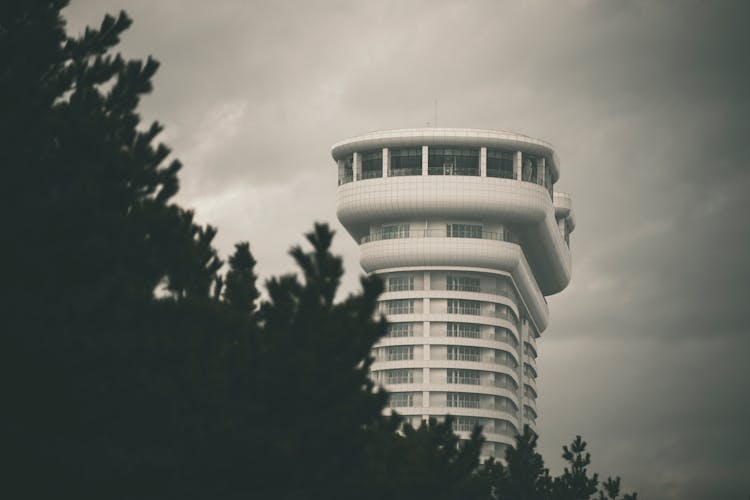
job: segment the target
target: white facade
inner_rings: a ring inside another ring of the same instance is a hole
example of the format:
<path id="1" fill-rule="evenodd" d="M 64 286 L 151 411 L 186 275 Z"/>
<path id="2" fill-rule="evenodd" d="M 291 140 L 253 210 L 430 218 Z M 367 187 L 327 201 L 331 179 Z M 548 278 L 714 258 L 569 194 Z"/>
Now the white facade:
<path id="1" fill-rule="evenodd" d="M 371 376 L 391 393 L 390 406 L 418 426 L 420 420 L 433 416 L 455 415 L 457 432 L 466 438 L 476 422 L 482 425 L 487 442 L 482 455 L 504 456 L 504 447 L 513 443 L 515 434 L 527 424 L 536 430 L 536 341 L 549 322 L 545 296 L 564 290 L 570 279 L 569 235 L 575 227 L 570 195 L 552 191 L 559 176 L 558 160 L 549 143 L 521 135 L 489 130 L 426 128 L 374 132 L 338 143 L 331 149 L 339 171 L 337 217 L 360 246 L 361 264 L 365 271 L 383 277 L 386 287 L 379 304 L 389 323 L 389 334 L 376 345 Z"/>

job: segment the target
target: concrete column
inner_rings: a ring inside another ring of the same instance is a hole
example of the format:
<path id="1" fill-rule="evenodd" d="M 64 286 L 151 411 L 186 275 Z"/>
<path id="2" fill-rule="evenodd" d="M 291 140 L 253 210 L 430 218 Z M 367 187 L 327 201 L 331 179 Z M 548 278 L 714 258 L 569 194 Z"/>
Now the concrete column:
<path id="1" fill-rule="evenodd" d="M 431 276 L 430 271 L 424 271 L 424 275 L 423 279 L 424 283 L 424 290 L 431 290 Z"/>
<path id="2" fill-rule="evenodd" d="M 424 145 L 426 146 L 422 146 L 422 175 L 424 176 L 428 175 L 428 162 L 429 156 L 428 158 L 429 153 L 428 146 Z"/>
<path id="3" fill-rule="evenodd" d="M 537 178 L 536 180 L 538 184 L 543 185 L 544 183 L 544 178 L 546 166 L 545 157 L 541 157 L 537 159 L 536 163 L 537 165 Z"/>
<path id="4" fill-rule="evenodd" d="M 429 394 L 431 394 L 427 391 L 423 391 L 422 401 L 423 403 L 422 405 L 424 408 L 428 408 L 429 406 Z M 428 372 L 429 372 L 429 369 L 424 369 Z"/>
<path id="5" fill-rule="evenodd" d="M 385 177 L 384 178 L 388 176 L 389 156 L 389 148 L 383 148 L 382 151 L 382 177 Z"/>
<path id="6" fill-rule="evenodd" d="M 514 178 L 517 180 L 522 180 L 522 151 L 517 151 L 514 156 L 513 167 Z"/>
<path id="7" fill-rule="evenodd" d="M 361 171 L 361 154 L 358 152 L 353 152 L 353 179 L 356 181 L 361 180 L 362 176 Z"/>
<path id="8" fill-rule="evenodd" d="M 482 177 L 486 177 L 487 175 L 487 148 L 485 147 L 481 147 L 480 152 L 480 176 Z"/>

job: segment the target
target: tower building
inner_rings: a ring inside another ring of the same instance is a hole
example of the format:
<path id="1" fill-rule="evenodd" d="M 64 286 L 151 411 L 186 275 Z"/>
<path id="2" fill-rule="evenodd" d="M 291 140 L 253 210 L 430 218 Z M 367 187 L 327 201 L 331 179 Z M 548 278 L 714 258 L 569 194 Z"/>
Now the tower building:
<path id="1" fill-rule="evenodd" d="M 504 448 L 514 443 L 514 435 L 527 425 L 536 430 L 537 412 L 537 341 L 549 323 L 546 296 L 562 291 L 570 280 L 571 266 L 569 237 L 575 226 L 570 195 L 553 191 L 560 174 L 558 160 L 550 144 L 522 135 L 500 131 L 445 128 L 424 128 L 374 132 L 336 143 L 331 152 L 338 166 L 337 217 L 359 245 L 362 268 L 383 278 L 386 288 L 379 305 L 388 322 L 388 333 L 375 347 L 372 377 L 391 392 L 389 406 L 417 426 L 423 418 L 455 415 L 455 432 L 466 438 L 477 423 L 482 425 L 487 441 L 481 455 L 504 456 Z"/>

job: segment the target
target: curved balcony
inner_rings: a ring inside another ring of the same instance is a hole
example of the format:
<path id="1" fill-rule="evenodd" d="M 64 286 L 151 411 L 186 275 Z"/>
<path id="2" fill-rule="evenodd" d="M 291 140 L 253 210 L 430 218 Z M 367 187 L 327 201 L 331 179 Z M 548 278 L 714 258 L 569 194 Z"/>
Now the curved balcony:
<path id="1" fill-rule="evenodd" d="M 462 176 L 416 176 L 379 178 L 342 185 L 338 189 L 337 216 L 349 233 L 359 242 L 367 235 L 370 243 L 370 224 L 403 220 L 443 220 L 447 218 L 485 223 L 500 223 L 517 227 L 520 240 L 538 279 L 540 289 L 547 295 L 560 292 L 570 280 L 570 252 L 557 224 L 554 207 L 547 191 L 543 186 L 511 179 Z M 506 242 L 506 237 L 499 232 L 496 236 Z M 424 238 L 432 238 L 427 233 Z M 495 237 L 488 233 L 487 238 Z"/>
<path id="2" fill-rule="evenodd" d="M 516 284 L 540 333 L 546 328 L 548 320 L 548 311 L 544 299 L 522 250 L 519 245 L 503 241 L 468 238 L 426 237 L 422 238 L 383 239 L 362 244 L 360 248 L 360 264 L 367 273 L 385 269 L 396 271 L 406 268 L 433 266 L 468 267 L 508 271 Z"/>

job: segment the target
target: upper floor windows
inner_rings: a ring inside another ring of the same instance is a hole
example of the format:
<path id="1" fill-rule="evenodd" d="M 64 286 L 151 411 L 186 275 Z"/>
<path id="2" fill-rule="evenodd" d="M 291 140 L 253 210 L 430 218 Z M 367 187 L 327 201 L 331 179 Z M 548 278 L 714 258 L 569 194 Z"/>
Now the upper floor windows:
<path id="1" fill-rule="evenodd" d="M 414 301 L 413 299 L 401 299 L 399 300 L 390 300 L 383 303 L 385 306 L 385 312 L 390 315 L 401 314 L 410 314 L 415 312 Z"/>
<path id="2" fill-rule="evenodd" d="M 447 393 L 447 407 L 468 408 L 480 408 L 480 394 L 462 393 Z"/>
<path id="3" fill-rule="evenodd" d="M 387 337 L 410 337 L 414 335 L 414 325 L 411 323 L 392 323 L 387 325 Z"/>
<path id="4" fill-rule="evenodd" d="M 381 238 L 384 239 L 409 238 L 410 226 L 409 224 L 396 224 L 394 225 L 383 225 L 381 229 Z"/>
<path id="5" fill-rule="evenodd" d="M 447 360 L 464 361 L 480 362 L 481 353 L 480 348 L 463 346 L 448 346 L 447 351 Z"/>
<path id="6" fill-rule="evenodd" d="M 515 153 L 514 152 L 491 149 L 487 149 L 487 176 L 501 178 L 514 179 L 514 175 L 513 166 Z"/>
<path id="7" fill-rule="evenodd" d="M 453 424 L 454 431 L 472 432 L 475 426 L 479 425 L 479 420 L 477 417 L 463 416 L 457 416 Z"/>
<path id="8" fill-rule="evenodd" d="M 392 346 L 381 349 L 384 353 L 385 361 L 397 361 L 410 360 L 414 359 L 414 346 Z"/>
<path id="9" fill-rule="evenodd" d="M 447 147 L 430 147 L 428 153 L 428 175 L 455 175 L 476 176 L 480 176 L 479 161 L 479 149 L 475 148 Z"/>
<path id="10" fill-rule="evenodd" d="M 408 369 L 397 369 L 393 370 L 385 370 L 385 382 L 388 384 L 401 384 L 414 383 L 414 374 L 412 370 Z"/>
<path id="11" fill-rule="evenodd" d="M 452 314 L 481 315 L 481 305 L 479 301 L 456 299 L 447 299 L 447 313 Z"/>
<path id="12" fill-rule="evenodd" d="M 447 224 L 446 229 L 447 232 L 446 237 L 469 238 L 482 238 L 482 225 L 458 224 Z"/>
<path id="13" fill-rule="evenodd" d="M 453 369 L 447 369 L 447 384 L 480 385 L 480 372 L 475 370 Z"/>
<path id="14" fill-rule="evenodd" d="M 466 276 L 457 276 L 447 275 L 447 290 L 459 291 L 480 292 L 480 280 L 477 278 Z"/>
<path id="15" fill-rule="evenodd" d="M 376 149 L 378 150 L 369 151 L 361 153 L 361 157 L 362 179 L 366 179 L 382 177 L 382 149 Z"/>
<path id="16" fill-rule="evenodd" d="M 398 148 L 390 149 L 389 154 L 389 163 L 388 176 L 418 176 L 422 174 L 422 147 L 412 147 L 410 148 Z"/>
<path id="17" fill-rule="evenodd" d="M 468 323 L 447 323 L 447 336 L 450 337 L 476 338 L 480 338 L 480 325 L 476 324 Z"/>
<path id="18" fill-rule="evenodd" d="M 389 292 L 414 290 L 414 276 L 392 276 L 387 278 L 387 289 Z"/>
<path id="19" fill-rule="evenodd" d="M 337 160 L 338 168 L 338 184 L 340 185 L 354 181 L 353 180 L 353 155 L 349 155 L 342 159 Z"/>
<path id="20" fill-rule="evenodd" d="M 411 393 L 393 393 L 389 395 L 389 401 L 388 405 L 392 408 L 405 407 L 410 407 L 414 406 L 414 395 Z"/>

